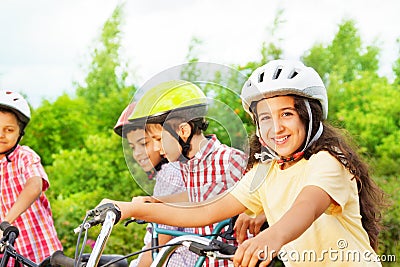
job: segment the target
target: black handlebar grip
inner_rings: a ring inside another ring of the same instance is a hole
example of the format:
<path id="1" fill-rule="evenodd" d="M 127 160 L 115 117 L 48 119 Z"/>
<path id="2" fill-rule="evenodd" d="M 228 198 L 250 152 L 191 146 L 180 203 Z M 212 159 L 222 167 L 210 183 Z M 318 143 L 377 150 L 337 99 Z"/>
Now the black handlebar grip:
<path id="1" fill-rule="evenodd" d="M 215 239 L 210 242 L 210 245 L 219 247 L 219 252 L 226 255 L 234 255 L 237 249 L 237 247 L 233 245 L 228 244 L 218 240 Z M 269 263 L 267 267 L 271 267 L 275 266 L 275 264 L 273 260 L 271 263 Z M 259 260 L 256 265 L 256 267 L 258 267 L 262 261 L 263 260 Z"/>
<path id="2" fill-rule="evenodd" d="M 121 217 L 121 211 L 118 206 L 114 205 L 114 208 L 111 210 L 114 212 L 116 216 L 116 218 L 114 224 L 116 224 L 120 221 Z"/>
<path id="3" fill-rule="evenodd" d="M 10 234 L 11 232 L 15 234 L 15 238 L 17 238 L 19 234 L 19 231 L 17 227 L 13 226 L 8 222 L 6 221 L 4 221 L 0 223 L 0 228 L 3 232 L 3 236 L 6 236 Z"/>
<path id="4" fill-rule="evenodd" d="M 215 239 L 211 241 L 210 244 L 211 245 L 219 247 L 219 252 L 226 255 L 234 255 L 237 249 L 237 247 L 233 245 L 228 244 L 218 240 Z"/>
<path id="5" fill-rule="evenodd" d="M 107 211 L 112 211 L 116 216 L 114 224 L 117 224 L 119 221 L 121 217 L 121 212 L 118 206 L 112 203 L 107 203 L 98 207 L 91 212 L 96 216 L 100 216 L 102 220 L 103 221 L 104 221 Z"/>
<path id="6" fill-rule="evenodd" d="M 63 251 L 57 251 L 53 253 L 50 258 L 50 265 L 54 267 L 60 266 L 69 267 L 74 267 L 74 264 L 75 260 L 71 258 L 64 255 Z M 80 266 L 84 266 L 82 263 Z"/>

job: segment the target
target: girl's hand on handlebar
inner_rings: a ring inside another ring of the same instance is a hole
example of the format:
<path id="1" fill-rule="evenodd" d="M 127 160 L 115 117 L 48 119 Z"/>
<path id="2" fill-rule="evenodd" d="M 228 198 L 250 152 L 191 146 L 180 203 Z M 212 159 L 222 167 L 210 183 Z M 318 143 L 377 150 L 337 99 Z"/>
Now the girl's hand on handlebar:
<path id="1" fill-rule="evenodd" d="M 247 233 L 248 232 L 254 236 L 255 236 L 260 233 L 261 228 L 264 223 L 265 223 L 266 219 L 265 214 L 261 214 L 254 218 L 249 216 L 244 213 L 243 213 L 238 216 L 238 217 L 235 223 L 234 229 L 236 232 L 236 237 L 239 244 L 240 244 L 245 240 L 246 240 L 248 236 Z"/>
<path id="2" fill-rule="evenodd" d="M 262 232 L 256 236 L 245 241 L 239 245 L 237 250 L 233 259 L 234 266 L 238 267 L 243 266 L 254 267 L 261 260 L 260 267 L 266 267 L 271 261 L 278 253 L 281 248 L 278 241 L 274 239 L 269 229 L 262 231 Z"/>

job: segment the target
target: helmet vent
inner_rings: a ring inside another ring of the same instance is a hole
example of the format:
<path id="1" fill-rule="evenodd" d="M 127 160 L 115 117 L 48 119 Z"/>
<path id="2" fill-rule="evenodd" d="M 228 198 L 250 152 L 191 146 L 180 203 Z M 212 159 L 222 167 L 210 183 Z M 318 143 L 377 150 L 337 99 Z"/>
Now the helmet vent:
<path id="1" fill-rule="evenodd" d="M 279 78 L 281 71 L 282 73 L 282 68 L 280 65 L 276 70 L 272 78 L 274 80 Z"/>
<path id="2" fill-rule="evenodd" d="M 288 78 L 291 79 L 295 77 L 298 73 L 296 70 L 293 70 L 292 74 L 291 72 Z"/>
<path id="3" fill-rule="evenodd" d="M 259 76 L 259 83 L 263 82 L 264 74 L 264 72 L 262 72 Z"/>

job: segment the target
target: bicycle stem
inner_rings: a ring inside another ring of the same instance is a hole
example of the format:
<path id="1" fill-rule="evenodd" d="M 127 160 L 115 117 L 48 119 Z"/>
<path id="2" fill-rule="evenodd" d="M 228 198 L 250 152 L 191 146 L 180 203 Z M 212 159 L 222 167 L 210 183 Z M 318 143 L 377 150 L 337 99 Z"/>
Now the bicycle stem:
<path id="1" fill-rule="evenodd" d="M 100 259 L 100 257 L 106 245 L 108 239 L 111 233 L 116 218 L 116 214 L 112 211 L 107 211 L 105 220 L 104 221 L 103 226 L 97 238 L 95 245 L 87 263 L 86 267 L 96 267 Z"/>

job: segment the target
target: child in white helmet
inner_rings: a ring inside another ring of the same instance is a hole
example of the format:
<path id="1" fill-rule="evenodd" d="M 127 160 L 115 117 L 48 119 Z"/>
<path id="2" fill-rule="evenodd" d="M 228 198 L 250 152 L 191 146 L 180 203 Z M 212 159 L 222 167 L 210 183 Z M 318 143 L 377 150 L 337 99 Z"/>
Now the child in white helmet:
<path id="1" fill-rule="evenodd" d="M 27 146 L 20 146 L 19 142 L 24 134 L 24 130 L 30 120 L 31 115 L 29 106 L 25 99 L 19 94 L 11 91 L 2 90 L 0 93 L 0 160 L 1 168 L 0 179 L 1 177 L 0 187 L 1 191 L 0 202 L 1 212 L 0 210 L 1 222 L 5 221 L 17 227 L 20 234 L 16 241 L 15 246 L 16 250 L 23 255 L 33 261 L 39 263 L 49 256 L 55 251 L 62 250 L 62 246 L 57 236 L 53 221 L 49 202 L 44 193 L 49 187 L 49 181 L 46 173 L 41 163 L 40 157 L 31 149 Z M 10 259 L 8 266 L 13 266 L 14 260 Z"/>
<path id="2" fill-rule="evenodd" d="M 157 203 L 144 203 L 145 199 L 139 197 L 130 202 L 113 202 L 121 208 L 123 218 L 132 216 L 146 220 L 175 225 L 195 227 L 222 220 L 245 211 L 256 215 L 264 212 L 270 227 L 240 245 L 233 259 L 235 266 L 255 266 L 258 261 L 262 260 L 260 266 L 267 266 L 273 257 L 279 256 L 286 266 L 381 266 L 376 253 L 379 228 L 379 206 L 382 202 L 382 192 L 369 176 L 367 168 L 355 151 L 338 131 L 324 121 L 327 117 L 328 107 L 326 88 L 316 71 L 300 62 L 284 60 L 274 60 L 255 70 L 243 87 L 241 96 L 244 108 L 253 118 L 257 127 L 259 151 L 254 155 L 261 161 L 255 164 L 229 193 L 212 201 L 202 202 L 194 207 L 187 208 Z"/>

